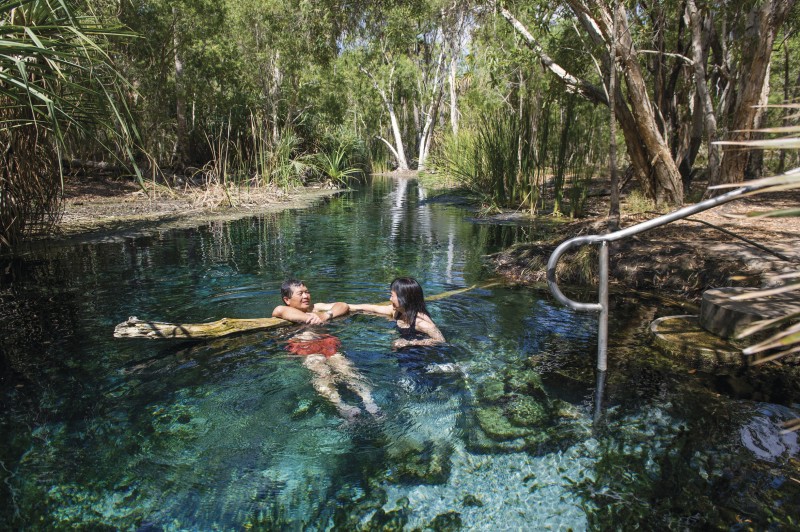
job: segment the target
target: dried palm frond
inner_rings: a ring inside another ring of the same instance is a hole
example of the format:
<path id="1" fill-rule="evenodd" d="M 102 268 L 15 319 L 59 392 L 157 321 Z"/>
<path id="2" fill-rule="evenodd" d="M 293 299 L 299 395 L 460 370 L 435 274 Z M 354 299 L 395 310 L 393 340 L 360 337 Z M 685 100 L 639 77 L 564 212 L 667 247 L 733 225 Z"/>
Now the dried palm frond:
<path id="1" fill-rule="evenodd" d="M 776 360 L 800 353 L 800 311 L 789 309 L 783 315 L 776 318 L 758 321 L 736 336 L 740 339 L 750 337 L 757 333 L 771 332 L 771 336 L 742 350 L 745 355 L 764 355 L 753 360 L 751 364 L 756 365 Z M 800 188 L 800 168 L 796 168 L 782 174 L 747 183 L 767 186 L 751 194 L 759 194 L 791 190 Z M 793 272 L 775 278 L 783 283 L 778 286 L 743 294 L 734 298 L 740 300 L 768 297 L 800 290 L 800 281 L 795 280 L 800 276 L 800 272 Z M 776 148 L 781 149 L 793 149 L 800 148 L 800 138 L 795 136 L 776 139 L 768 139 L 734 143 L 724 143 L 764 149 Z M 784 216 L 800 216 L 800 207 L 747 214 L 749 216 L 771 217 Z M 758 131 L 762 133 L 800 133 L 800 126 L 788 126 L 781 128 L 767 128 Z M 793 108 L 800 109 L 800 104 L 790 103 L 773 107 Z M 787 427 L 787 431 L 800 430 L 800 422 Z"/>

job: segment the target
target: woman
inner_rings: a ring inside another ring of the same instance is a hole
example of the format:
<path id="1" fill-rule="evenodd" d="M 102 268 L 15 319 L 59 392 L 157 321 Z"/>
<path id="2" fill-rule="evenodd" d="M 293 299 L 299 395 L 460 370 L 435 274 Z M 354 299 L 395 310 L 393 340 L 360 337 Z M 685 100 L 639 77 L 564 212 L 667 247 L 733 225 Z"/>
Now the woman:
<path id="1" fill-rule="evenodd" d="M 390 286 L 391 295 L 390 300 L 391 305 L 357 304 L 348 305 L 351 312 L 364 312 L 387 316 L 396 321 L 401 337 L 393 342 L 393 348 L 399 348 L 414 345 L 434 345 L 445 342 L 444 337 L 429 315 L 425 303 L 422 287 L 415 279 L 407 277 L 402 277 L 394 279 Z"/>

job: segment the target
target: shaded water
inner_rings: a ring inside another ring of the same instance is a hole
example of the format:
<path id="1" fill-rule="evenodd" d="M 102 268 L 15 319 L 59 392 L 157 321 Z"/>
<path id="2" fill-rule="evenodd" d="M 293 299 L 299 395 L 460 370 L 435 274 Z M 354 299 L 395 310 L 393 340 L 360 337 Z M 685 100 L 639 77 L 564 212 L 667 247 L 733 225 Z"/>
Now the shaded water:
<path id="1" fill-rule="evenodd" d="M 432 315 L 450 342 L 445 346 L 392 351 L 393 324 L 373 316 L 352 316 L 330 325 L 326 331 L 341 338 L 344 353 L 372 388 L 383 415 L 345 422 L 333 407 L 315 393 L 309 370 L 284 348 L 293 331 L 257 333 L 195 344 L 112 338 L 113 326 L 130 316 L 163 321 L 204 322 L 224 317 L 263 318 L 279 302 L 279 285 L 287 275 L 305 279 L 316 301 L 378 302 L 386 300 L 388 281 L 399 274 L 416 276 L 429 295 L 487 280 L 481 256 L 531 236 L 536 229 L 471 224 L 459 208 L 430 202 L 415 181 L 378 179 L 360 190 L 335 197 L 319 207 L 109 243 L 64 247 L 4 263 L 0 371 L 0 527 L 5 528 L 93 528 L 101 525 L 125 529 L 376 529 L 381 528 L 486 529 L 707 529 L 790 528 L 797 525 L 796 435 L 779 435 L 777 422 L 798 415 L 796 390 L 778 387 L 734 393 L 724 385 L 740 375 L 707 376 L 649 349 L 643 330 L 651 318 L 671 311 L 637 296 L 616 297 L 612 314 L 609 373 L 601 384 L 594 370 L 596 318 L 561 308 L 544 292 L 500 286 L 481 288 L 429 304 Z M 359 406 L 358 397 L 341 387 L 345 401 Z M 597 385 L 602 384 L 603 402 L 595 405 Z"/>

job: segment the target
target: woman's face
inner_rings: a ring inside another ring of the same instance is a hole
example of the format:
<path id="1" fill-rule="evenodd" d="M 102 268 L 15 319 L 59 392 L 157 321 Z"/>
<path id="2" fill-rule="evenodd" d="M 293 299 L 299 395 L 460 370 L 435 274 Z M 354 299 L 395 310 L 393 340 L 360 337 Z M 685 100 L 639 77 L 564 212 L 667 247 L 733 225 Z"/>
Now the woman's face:
<path id="1" fill-rule="evenodd" d="M 399 310 L 400 308 L 396 292 L 392 289 L 390 297 L 390 301 L 394 310 Z"/>

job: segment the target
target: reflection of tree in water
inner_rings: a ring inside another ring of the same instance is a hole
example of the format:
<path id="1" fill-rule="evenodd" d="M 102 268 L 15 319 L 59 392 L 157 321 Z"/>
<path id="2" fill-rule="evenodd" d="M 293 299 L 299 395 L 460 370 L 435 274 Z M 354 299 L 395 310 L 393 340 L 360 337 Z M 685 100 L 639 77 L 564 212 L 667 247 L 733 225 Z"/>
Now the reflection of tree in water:
<path id="1" fill-rule="evenodd" d="M 57 295 L 39 290 L 39 286 L 48 286 L 54 277 L 63 279 L 65 272 L 56 271 L 58 263 L 45 261 L 23 264 L 15 258 L 1 265 L 4 274 L 0 286 L 0 321 L 3 325 L 3 333 L 0 337 L 0 361 L 3 378 L 19 384 L 35 384 L 43 380 L 44 372 L 60 373 L 59 368 L 63 369 L 74 366 L 74 361 L 65 360 L 59 353 L 65 342 L 76 341 L 75 332 L 78 327 L 78 305 L 67 287 Z"/>
<path id="2" fill-rule="evenodd" d="M 398 178 L 396 187 L 389 196 L 391 203 L 389 210 L 391 217 L 391 230 L 388 239 L 393 242 L 400 238 L 405 241 L 409 241 L 419 236 L 426 242 L 430 243 L 434 241 L 431 223 L 431 207 L 425 200 L 426 193 L 424 188 L 415 181 L 407 178 Z M 416 191 L 416 198 L 412 198 L 412 191 Z M 412 181 L 416 186 L 410 187 Z"/>

